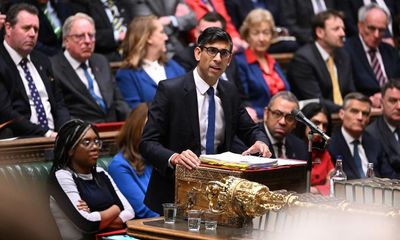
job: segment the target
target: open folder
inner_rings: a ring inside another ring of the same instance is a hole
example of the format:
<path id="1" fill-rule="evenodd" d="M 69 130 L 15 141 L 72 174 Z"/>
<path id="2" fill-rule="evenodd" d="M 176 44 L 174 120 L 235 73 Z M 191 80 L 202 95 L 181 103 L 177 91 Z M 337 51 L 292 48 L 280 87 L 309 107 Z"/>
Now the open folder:
<path id="1" fill-rule="evenodd" d="M 200 159 L 202 163 L 213 165 L 218 165 L 230 168 L 243 169 L 255 169 L 268 168 L 277 165 L 277 159 L 275 159 L 253 156 L 248 155 L 243 157 L 243 155 L 230 152 L 223 152 L 225 153 L 218 154 L 200 155 Z"/>

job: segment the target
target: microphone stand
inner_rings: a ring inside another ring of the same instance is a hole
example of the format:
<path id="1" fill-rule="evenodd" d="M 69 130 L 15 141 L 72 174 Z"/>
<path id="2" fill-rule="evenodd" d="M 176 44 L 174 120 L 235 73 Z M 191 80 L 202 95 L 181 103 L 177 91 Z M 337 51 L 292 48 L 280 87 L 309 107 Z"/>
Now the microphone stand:
<path id="1" fill-rule="evenodd" d="M 311 129 L 308 133 L 308 156 L 306 168 L 306 193 L 310 193 L 311 182 L 311 178 L 312 160 L 312 153 L 313 135 L 314 133 Z"/>

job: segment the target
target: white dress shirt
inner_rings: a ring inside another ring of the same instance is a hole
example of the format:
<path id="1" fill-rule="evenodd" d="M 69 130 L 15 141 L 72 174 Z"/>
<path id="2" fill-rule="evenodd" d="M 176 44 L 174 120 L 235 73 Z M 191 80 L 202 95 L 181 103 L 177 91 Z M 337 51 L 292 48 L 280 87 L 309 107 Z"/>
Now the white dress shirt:
<path id="1" fill-rule="evenodd" d="M 201 154 L 206 154 L 206 137 L 208 125 L 208 113 L 209 99 L 206 93 L 210 86 L 199 76 L 198 71 L 196 66 L 193 72 L 195 85 L 196 85 L 197 100 L 198 106 L 199 128 L 200 129 L 201 149 Z M 213 85 L 215 96 L 214 95 L 215 103 L 215 133 L 214 150 L 216 150 L 220 143 L 224 141 L 225 126 L 224 117 L 224 112 L 223 112 L 221 99 L 219 98 L 218 93 L 217 87 L 219 80 Z"/>
<path id="2" fill-rule="evenodd" d="M 273 147 L 274 153 L 275 153 L 275 157 L 278 158 L 278 148 L 276 144 L 279 142 L 273 137 L 268 128 L 266 124 L 264 122 L 264 128 L 266 132 L 268 137 L 270 140 Z M 286 150 L 285 143 L 286 139 L 285 137 L 282 141 L 282 158 L 286 159 Z"/>
<path id="3" fill-rule="evenodd" d="M 162 80 L 168 79 L 167 78 L 165 69 L 163 65 L 160 65 L 158 61 L 150 61 L 146 59 L 143 59 L 143 69 L 157 85 Z"/>
<path id="4" fill-rule="evenodd" d="M 48 123 L 49 130 L 54 130 L 54 121 L 53 116 L 51 112 L 51 106 L 49 100 L 48 94 L 46 90 L 45 86 L 36 68 L 32 62 L 31 63 L 30 55 L 28 55 L 27 58 L 28 59 L 27 66 L 33 79 L 33 81 L 37 89 L 41 99 L 46 115 Z M 23 57 L 18 54 L 14 49 L 10 47 L 5 40 L 3 43 L 7 52 L 8 52 L 11 58 L 16 65 L 19 74 L 22 80 L 26 93 L 28 97 L 30 106 L 31 114 L 30 120 L 32 123 L 39 124 L 35 106 L 34 104 L 28 84 L 28 82 L 25 77 L 25 73 L 20 64 Z M 50 132 L 46 132 L 46 136 L 50 136 Z"/>
<path id="5" fill-rule="evenodd" d="M 364 149 L 362 143 L 362 137 L 361 137 L 357 140 L 359 140 L 360 144 L 358 144 L 358 152 L 361 159 L 361 164 L 364 174 L 366 174 L 368 166 L 368 160 Z M 353 141 L 356 140 L 342 127 L 341 126 L 341 130 L 347 145 L 349 148 L 352 155 L 353 157 L 354 155 L 354 145 Z"/>

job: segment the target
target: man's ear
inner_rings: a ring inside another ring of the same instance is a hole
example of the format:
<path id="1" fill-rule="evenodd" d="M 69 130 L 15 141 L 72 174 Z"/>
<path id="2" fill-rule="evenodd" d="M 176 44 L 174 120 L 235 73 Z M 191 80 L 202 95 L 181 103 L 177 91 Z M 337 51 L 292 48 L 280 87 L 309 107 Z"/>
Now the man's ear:
<path id="1" fill-rule="evenodd" d="M 339 111 L 339 116 L 342 121 L 343 121 L 344 116 L 345 112 L 344 114 L 344 110 L 342 107 Z"/>
<path id="2" fill-rule="evenodd" d="M 316 27 L 315 32 L 318 39 L 324 38 L 323 37 L 325 33 L 325 30 L 324 29 L 320 27 Z"/>
<path id="3" fill-rule="evenodd" d="M 200 61 L 201 53 L 202 52 L 200 47 L 195 47 L 194 52 L 194 54 L 196 61 Z"/>

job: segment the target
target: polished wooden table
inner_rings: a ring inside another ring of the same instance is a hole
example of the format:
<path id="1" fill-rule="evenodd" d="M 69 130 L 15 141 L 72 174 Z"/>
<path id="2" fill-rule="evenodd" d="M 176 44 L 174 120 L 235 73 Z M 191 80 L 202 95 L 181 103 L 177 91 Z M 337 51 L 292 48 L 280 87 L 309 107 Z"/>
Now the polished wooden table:
<path id="1" fill-rule="evenodd" d="M 175 224 L 165 224 L 162 216 L 157 218 L 140 219 L 128 221 L 128 234 L 137 238 L 144 239 L 169 240 L 174 239 L 185 240 L 189 239 L 202 240 L 234 239 L 238 240 L 251 239 L 266 239 L 267 236 L 273 235 L 273 233 L 254 229 L 250 226 L 246 228 L 233 228 L 220 226 L 214 231 L 205 230 L 204 224 L 202 224 L 199 232 L 188 232 L 187 221 L 178 218 Z"/>

